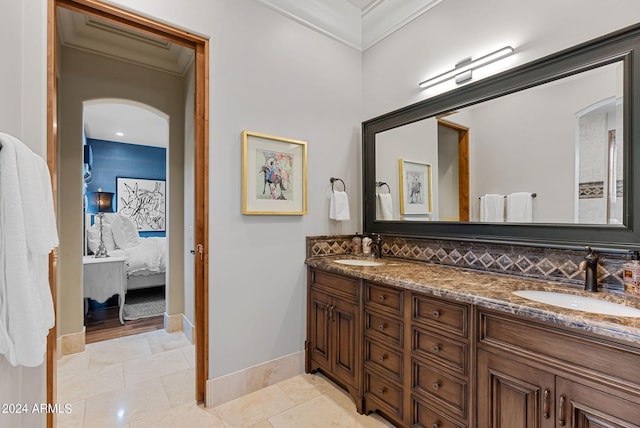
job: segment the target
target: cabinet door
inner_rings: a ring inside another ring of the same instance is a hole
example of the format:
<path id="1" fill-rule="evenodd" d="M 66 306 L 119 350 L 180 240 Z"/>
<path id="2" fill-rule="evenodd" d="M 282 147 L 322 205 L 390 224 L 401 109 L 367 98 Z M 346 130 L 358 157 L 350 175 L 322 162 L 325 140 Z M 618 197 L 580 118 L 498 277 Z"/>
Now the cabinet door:
<path id="1" fill-rule="evenodd" d="M 478 350 L 478 383 L 477 387 L 478 403 L 478 426 L 485 428 L 552 428 L 554 424 L 554 400 L 553 396 L 554 380 L 554 375 L 528 366 L 510 359 L 500 357 L 482 350 Z"/>
<path id="2" fill-rule="evenodd" d="M 310 296 L 310 310 L 308 332 L 308 339 L 311 358 L 317 365 L 329 371 L 331 370 L 331 335 L 330 330 L 332 326 L 331 317 L 331 297 L 315 290 L 312 290 Z"/>
<path id="3" fill-rule="evenodd" d="M 348 384 L 354 386 L 358 385 L 359 375 L 359 364 L 361 351 L 358 345 L 360 340 L 358 333 L 359 318 L 358 315 L 358 307 L 355 305 L 337 298 L 332 299 L 331 317 L 333 338 L 332 360 L 332 369 L 334 374 Z"/>
<path id="4" fill-rule="evenodd" d="M 557 426 L 573 428 L 640 428 L 640 399 L 633 402 L 621 397 L 618 397 L 591 387 L 559 377 L 557 377 L 556 384 Z"/>

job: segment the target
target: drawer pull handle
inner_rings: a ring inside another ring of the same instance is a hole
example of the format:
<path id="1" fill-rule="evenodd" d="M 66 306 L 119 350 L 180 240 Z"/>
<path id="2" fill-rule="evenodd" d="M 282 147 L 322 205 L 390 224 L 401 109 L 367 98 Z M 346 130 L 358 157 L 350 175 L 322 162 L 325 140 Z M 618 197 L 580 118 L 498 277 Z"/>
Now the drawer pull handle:
<path id="1" fill-rule="evenodd" d="M 565 396 L 561 394 L 559 401 L 559 425 L 564 427 L 566 423 L 565 418 Z"/>
<path id="2" fill-rule="evenodd" d="M 550 418 L 549 404 L 550 405 L 549 401 L 550 395 L 550 391 L 547 387 L 544 391 L 544 399 L 543 416 L 546 420 Z"/>
<path id="3" fill-rule="evenodd" d="M 381 303 L 382 302 L 386 300 L 386 296 L 384 295 L 380 295 L 378 299 Z"/>
<path id="4" fill-rule="evenodd" d="M 382 331 L 387 327 L 387 325 L 385 322 L 384 324 L 380 324 L 378 327 L 379 330 Z"/>
<path id="5" fill-rule="evenodd" d="M 437 310 L 433 311 L 433 317 L 435 318 L 439 318 L 440 314 L 441 313 Z"/>
<path id="6" fill-rule="evenodd" d="M 380 362 L 384 362 L 385 359 L 387 359 L 387 356 L 385 355 L 380 355 L 378 358 L 378 359 Z"/>
<path id="7" fill-rule="evenodd" d="M 434 345 L 433 347 L 433 351 L 436 353 L 440 352 L 441 349 L 439 345 Z"/>
<path id="8" fill-rule="evenodd" d="M 440 428 L 440 424 L 441 423 L 437 422 L 433 424 L 432 427 L 433 428 Z"/>
<path id="9" fill-rule="evenodd" d="M 383 387 L 379 389 L 378 392 L 381 396 L 382 395 L 386 392 L 386 388 L 384 387 Z"/>
<path id="10" fill-rule="evenodd" d="M 440 382 L 438 381 L 436 382 L 434 382 L 433 385 L 432 384 L 434 390 L 439 390 L 440 386 Z"/>

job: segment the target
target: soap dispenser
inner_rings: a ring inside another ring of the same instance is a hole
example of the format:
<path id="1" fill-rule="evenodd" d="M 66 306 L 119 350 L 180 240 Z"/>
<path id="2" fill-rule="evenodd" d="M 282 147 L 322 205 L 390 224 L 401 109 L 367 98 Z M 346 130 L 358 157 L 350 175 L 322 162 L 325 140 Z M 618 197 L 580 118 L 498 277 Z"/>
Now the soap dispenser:
<path id="1" fill-rule="evenodd" d="M 357 233 L 353 236 L 352 241 L 352 254 L 360 254 L 362 250 L 362 240 L 361 236 Z"/>
<path id="2" fill-rule="evenodd" d="M 640 294 L 640 251 L 634 250 L 631 255 L 631 259 L 623 264 L 623 272 L 624 288 L 626 292 L 633 294 Z"/>

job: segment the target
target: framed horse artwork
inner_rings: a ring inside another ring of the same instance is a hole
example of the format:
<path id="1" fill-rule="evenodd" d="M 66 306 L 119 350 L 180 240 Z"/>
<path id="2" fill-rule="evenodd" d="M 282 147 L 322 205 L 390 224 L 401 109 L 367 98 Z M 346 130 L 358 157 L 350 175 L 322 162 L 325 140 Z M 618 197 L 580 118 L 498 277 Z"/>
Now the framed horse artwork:
<path id="1" fill-rule="evenodd" d="M 432 213 L 432 194 L 431 171 L 431 164 L 416 162 L 399 159 L 398 163 L 399 173 L 399 189 L 400 215 L 427 215 Z"/>
<path id="2" fill-rule="evenodd" d="M 303 141 L 279 137 L 247 131 L 242 131 L 242 213 L 246 215 L 305 215 L 307 211 L 307 143 Z"/>

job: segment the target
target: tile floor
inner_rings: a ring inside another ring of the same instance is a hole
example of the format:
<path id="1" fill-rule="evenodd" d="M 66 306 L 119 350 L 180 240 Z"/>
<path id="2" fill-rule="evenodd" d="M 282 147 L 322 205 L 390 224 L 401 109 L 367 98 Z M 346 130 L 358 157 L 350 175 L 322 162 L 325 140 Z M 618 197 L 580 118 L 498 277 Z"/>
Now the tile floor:
<path id="1" fill-rule="evenodd" d="M 155 331 L 87 345 L 84 352 L 63 357 L 58 362 L 58 403 L 71 405 L 71 413 L 58 415 L 58 428 L 106 427 L 153 428 L 169 427 L 256 428 L 323 428 L 327 427 L 346 428 L 385 428 L 394 426 L 376 415 L 365 416 L 357 414 L 351 397 L 321 375 L 300 375 L 211 409 L 198 406 L 193 399 L 194 383 L 194 348 L 182 333 L 167 333 L 163 330 Z"/>

